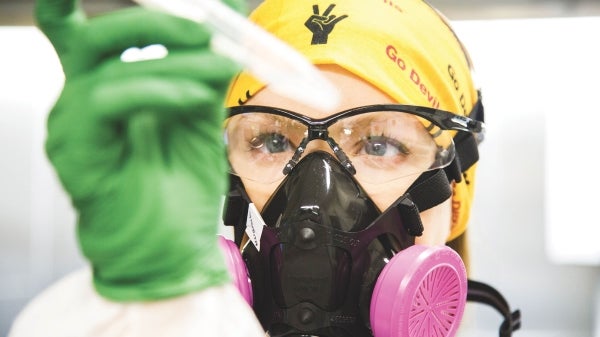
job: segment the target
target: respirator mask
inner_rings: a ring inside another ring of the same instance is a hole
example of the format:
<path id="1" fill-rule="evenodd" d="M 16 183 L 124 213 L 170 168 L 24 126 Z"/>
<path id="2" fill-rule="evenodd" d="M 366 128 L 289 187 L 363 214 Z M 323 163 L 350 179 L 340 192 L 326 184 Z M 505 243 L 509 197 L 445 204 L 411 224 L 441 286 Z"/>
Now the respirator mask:
<path id="1" fill-rule="evenodd" d="M 389 104 L 354 108 L 317 120 L 286 110 L 261 106 L 243 106 L 231 108 L 225 134 L 230 165 L 233 171 L 231 189 L 224 217 L 225 224 L 236 226 L 235 242 L 220 237 L 220 242 L 238 289 L 252 307 L 269 336 L 371 337 L 454 336 L 460 323 L 471 284 L 461 259 L 455 251 L 445 246 L 428 247 L 415 244 L 415 238 L 423 233 L 419 212 L 436 205 L 450 197 L 451 191 L 445 168 L 456 159 L 456 148 L 450 130 L 472 133 L 482 131 L 482 122 L 431 108 Z M 275 191 L 259 213 L 246 195 L 240 177 L 261 184 L 277 184 Z M 381 212 L 364 189 L 366 185 L 384 187 L 402 196 Z M 516 324 L 504 322 L 512 330 Z M 483 298 L 490 292 L 480 291 Z"/>

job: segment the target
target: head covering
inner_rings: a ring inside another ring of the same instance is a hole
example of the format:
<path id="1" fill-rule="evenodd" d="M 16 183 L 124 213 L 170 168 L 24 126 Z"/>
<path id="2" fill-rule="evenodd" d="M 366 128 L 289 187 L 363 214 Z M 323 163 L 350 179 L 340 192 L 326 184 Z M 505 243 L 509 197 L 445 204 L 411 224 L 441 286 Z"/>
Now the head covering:
<path id="1" fill-rule="evenodd" d="M 314 64 L 336 64 L 355 74 L 387 94 L 399 103 L 432 107 L 449 111 L 466 116 L 478 100 L 478 92 L 472 77 L 472 66 L 468 55 L 443 16 L 423 0 L 400 1 L 390 0 L 315 0 L 309 1 L 265 0 L 250 14 L 250 19 L 296 49 Z M 465 231 L 473 197 L 475 164 L 464 173 L 464 177 L 460 183 L 454 183 L 452 201 L 452 229 L 448 240 L 452 240 Z M 241 105 L 265 86 L 248 73 L 243 72 L 233 81 L 226 102 L 227 106 Z"/>

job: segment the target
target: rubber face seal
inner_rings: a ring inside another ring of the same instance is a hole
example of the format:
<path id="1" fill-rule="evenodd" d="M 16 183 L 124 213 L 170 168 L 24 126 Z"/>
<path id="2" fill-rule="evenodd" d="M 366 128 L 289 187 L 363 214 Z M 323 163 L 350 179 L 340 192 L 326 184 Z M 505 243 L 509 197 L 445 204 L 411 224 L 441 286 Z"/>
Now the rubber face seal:
<path id="1" fill-rule="evenodd" d="M 224 255 L 229 272 L 232 277 L 234 285 L 237 287 L 240 293 L 252 308 L 253 303 L 253 296 L 251 282 L 247 268 L 244 262 L 239 249 L 234 242 L 218 234 L 218 240 L 219 246 Z"/>
<path id="2" fill-rule="evenodd" d="M 419 245 L 414 245 L 396 254 L 383 269 L 376 283 L 371 300 L 370 311 L 371 326 L 375 337 L 411 337 L 416 336 L 449 337 L 455 336 L 463 316 L 467 295 L 467 276 L 465 267 L 459 255 L 449 247 L 443 246 L 430 247 Z"/>

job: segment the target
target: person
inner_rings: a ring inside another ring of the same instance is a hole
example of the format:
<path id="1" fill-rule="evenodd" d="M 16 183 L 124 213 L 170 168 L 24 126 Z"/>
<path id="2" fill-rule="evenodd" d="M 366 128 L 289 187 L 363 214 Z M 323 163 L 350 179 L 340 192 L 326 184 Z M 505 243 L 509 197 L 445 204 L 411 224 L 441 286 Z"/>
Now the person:
<path id="1" fill-rule="evenodd" d="M 203 25 L 147 9 L 136 7 L 88 19 L 76 0 L 37 0 L 35 13 L 39 26 L 57 50 L 65 76 L 64 87 L 48 118 L 47 154 L 77 213 L 79 245 L 90 266 L 66 276 L 30 302 L 14 323 L 9 336 L 195 336 L 358 336 L 406 336 L 385 324 L 397 320 L 413 337 L 432 330 L 444 336 L 456 335 L 467 295 L 466 262 L 466 229 L 473 197 L 478 144 L 483 134 L 483 106 L 468 54 L 443 15 L 424 1 L 357 0 L 309 1 L 264 0 L 250 15 L 250 19 L 299 51 L 339 90 L 341 99 L 336 109 L 324 111 L 282 95 L 210 48 L 211 33 Z M 408 316 L 393 305 L 418 307 L 421 296 L 444 288 L 456 290 L 441 299 L 451 304 L 440 310 L 425 310 L 429 317 Z M 167 56 L 123 61 L 123 50 L 160 44 L 167 48 Z M 499 308 L 506 318 L 502 330 L 509 335 L 519 324 L 519 316 L 505 305 Z M 234 234 L 228 240 L 218 236 L 221 219 Z M 479 285 L 477 298 L 485 302 L 490 291 Z M 398 288 L 399 278 L 414 286 L 414 292 Z M 245 14 L 244 3 L 228 1 L 230 5 Z M 443 287 L 425 290 L 425 282 Z M 443 323 L 431 320 L 438 313 Z M 469 290 L 480 284 L 468 282 Z"/>

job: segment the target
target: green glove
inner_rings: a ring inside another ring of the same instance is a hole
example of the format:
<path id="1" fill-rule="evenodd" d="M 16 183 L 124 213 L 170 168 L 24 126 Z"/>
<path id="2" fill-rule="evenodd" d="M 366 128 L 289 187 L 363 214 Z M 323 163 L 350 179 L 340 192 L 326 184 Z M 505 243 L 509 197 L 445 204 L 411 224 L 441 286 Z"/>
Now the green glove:
<path id="1" fill-rule="evenodd" d="M 95 287 L 101 295 L 116 301 L 149 300 L 176 296 L 229 282 L 229 277 L 224 260 L 218 248 L 216 236 L 220 217 L 221 199 L 227 188 L 226 159 L 222 132 L 224 95 L 230 80 L 240 68 L 233 62 L 208 50 L 210 34 L 204 27 L 186 20 L 136 7 L 88 19 L 76 0 L 36 0 L 35 15 L 40 28 L 52 43 L 60 59 L 66 78 L 64 88 L 48 119 L 47 153 L 78 214 L 78 238 L 83 253 L 93 267 Z M 120 60 L 121 51 L 133 46 L 142 47 L 153 44 L 163 44 L 169 52 L 166 58 L 127 63 Z"/>

